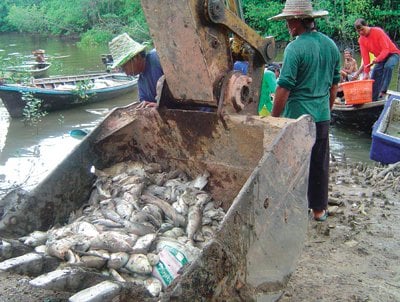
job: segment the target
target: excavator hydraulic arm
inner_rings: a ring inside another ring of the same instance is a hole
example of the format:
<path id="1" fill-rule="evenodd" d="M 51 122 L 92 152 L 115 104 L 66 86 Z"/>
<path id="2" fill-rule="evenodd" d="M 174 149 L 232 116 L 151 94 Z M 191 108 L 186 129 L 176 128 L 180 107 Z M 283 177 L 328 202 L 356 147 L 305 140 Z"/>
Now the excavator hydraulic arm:
<path id="1" fill-rule="evenodd" d="M 219 0 L 141 0 L 146 19 L 165 74 L 165 79 L 160 96 L 160 103 L 178 105 L 182 107 L 193 106 L 204 106 L 218 108 L 219 113 L 233 113 L 237 112 L 255 114 L 260 94 L 260 90 L 265 64 L 273 59 L 275 50 L 275 43 L 272 37 L 262 38 L 240 18 L 241 12 L 240 1 L 236 0 L 223 1 Z M 249 67 L 247 76 L 233 70 L 233 59 L 230 42 L 233 35 L 247 45 Z"/>

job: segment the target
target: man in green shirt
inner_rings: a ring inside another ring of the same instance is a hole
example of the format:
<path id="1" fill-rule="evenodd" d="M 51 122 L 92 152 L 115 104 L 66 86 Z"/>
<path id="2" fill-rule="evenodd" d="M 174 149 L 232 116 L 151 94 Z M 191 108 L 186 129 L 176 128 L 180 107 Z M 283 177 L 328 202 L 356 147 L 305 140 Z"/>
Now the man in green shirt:
<path id="1" fill-rule="evenodd" d="M 321 221 L 326 220 L 327 216 L 329 169 L 329 135 L 330 113 L 336 94 L 340 77 L 340 53 L 334 42 L 327 36 L 316 31 L 314 19 L 327 15 L 328 11 L 313 11 L 310 0 L 288 0 L 282 13 L 270 19 L 274 20 L 285 19 L 289 32 L 294 39 L 285 49 L 282 69 L 278 81 L 272 113 L 272 117 L 280 117 L 297 118 L 304 114 L 308 114 L 312 116 L 316 124 L 316 141 L 312 149 L 309 173 L 308 194 L 309 208 L 313 210 L 314 219 Z"/>

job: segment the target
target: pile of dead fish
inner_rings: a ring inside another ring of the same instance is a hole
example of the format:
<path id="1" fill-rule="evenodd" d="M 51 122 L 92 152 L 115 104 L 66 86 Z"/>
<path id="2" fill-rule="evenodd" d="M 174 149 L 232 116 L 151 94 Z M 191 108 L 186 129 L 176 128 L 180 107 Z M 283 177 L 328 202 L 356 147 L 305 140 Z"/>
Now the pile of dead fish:
<path id="1" fill-rule="evenodd" d="M 331 163 L 331 172 L 334 173 L 343 170 L 347 173 L 342 173 L 342 181 L 350 184 L 352 183 L 379 188 L 379 191 L 389 190 L 397 194 L 400 192 L 400 162 L 395 163 L 387 165 L 377 164 L 373 165 L 364 163 L 344 163 L 336 161 Z M 334 179 L 332 182 L 336 182 Z"/>
<path id="2" fill-rule="evenodd" d="M 64 267 L 78 267 L 98 271 L 109 280 L 116 280 L 120 282 L 131 282 L 144 285 L 149 292 L 155 297 L 159 296 L 163 289 L 168 286 L 187 264 L 196 259 L 202 248 L 212 237 L 225 215 L 224 211 L 215 204 L 210 195 L 204 190 L 209 176 L 207 172 L 192 180 L 185 173 L 178 171 L 163 172 L 159 164 L 146 164 L 135 162 L 123 162 L 101 171 L 94 169 L 97 179 L 88 202 L 77 211 L 72 214 L 68 224 L 45 232 L 36 231 L 19 240 L 34 248 L 36 252 L 57 258 L 62 261 Z"/>

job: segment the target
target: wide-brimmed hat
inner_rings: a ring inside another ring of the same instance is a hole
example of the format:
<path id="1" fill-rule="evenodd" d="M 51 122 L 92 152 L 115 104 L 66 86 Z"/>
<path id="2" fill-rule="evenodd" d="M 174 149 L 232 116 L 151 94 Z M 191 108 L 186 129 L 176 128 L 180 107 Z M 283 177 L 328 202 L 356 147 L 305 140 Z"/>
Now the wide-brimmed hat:
<path id="1" fill-rule="evenodd" d="M 44 54 L 45 52 L 45 50 L 41 49 L 37 49 L 33 51 L 32 50 L 32 54 L 35 54 L 33 55 L 38 54 Z"/>
<path id="2" fill-rule="evenodd" d="M 314 11 L 310 0 L 287 0 L 284 8 L 281 14 L 279 14 L 268 19 L 269 20 L 293 19 L 295 19 L 317 18 L 322 17 L 328 15 L 328 11 L 322 10 L 318 11 Z"/>
<path id="3" fill-rule="evenodd" d="M 145 50 L 146 46 L 139 43 L 130 38 L 126 32 L 114 38 L 110 43 L 109 41 L 109 46 L 110 52 L 113 58 L 113 63 L 111 68 L 115 68 L 123 65 L 132 58 L 144 50 Z"/>

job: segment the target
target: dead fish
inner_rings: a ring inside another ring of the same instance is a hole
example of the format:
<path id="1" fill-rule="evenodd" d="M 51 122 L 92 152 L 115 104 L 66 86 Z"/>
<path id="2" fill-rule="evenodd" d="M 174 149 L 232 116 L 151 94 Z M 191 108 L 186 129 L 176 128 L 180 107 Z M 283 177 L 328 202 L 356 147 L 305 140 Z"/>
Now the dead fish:
<path id="1" fill-rule="evenodd" d="M 78 221 L 80 222 L 75 222 L 71 224 L 71 229 L 74 234 L 79 234 L 84 235 L 88 237 L 94 237 L 98 236 L 99 233 L 94 225 L 88 222 L 84 221 Z"/>
<path id="2" fill-rule="evenodd" d="M 129 254 L 124 252 L 119 252 L 117 253 L 112 253 L 110 256 L 110 258 L 107 263 L 107 267 L 113 269 L 119 269 L 124 266 L 127 262 L 129 258 Z"/>
<path id="3" fill-rule="evenodd" d="M 178 198 L 178 202 L 182 205 L 187 205 L 185 206 L 189 207 L 195 204 L 197 200 L 197 198 L 198 190 L 196 190 L 192 188 L 187 188 Z"/>
<path id="4" fill-rule="evenodd" d="M 132 254 L 129 259 L 125 266 L 125 268 L 132 272 L 142 274 L 150 274 L 152 271 L 152 267 L 149 262 L 146 255 L 142 254 Z"/>
<path id="5" fill-rule="evenodd" d="M 225 212 L 221 209 L 223 208 L 220 208 L 216 209 L 211 209 L 203 211 L 203 216 L 207 218 L 209 218 L 214 221 L 218 221 L 218 222 L 222 221 L 225 216 Z"/>
<path id="6" fill-rule="evenodd" d="M 164 184 L 165 187 L 173 187 L 181 191 L 182 192 L 189 186 L 186 184 L 180 179 L 174 178 L 176 179 L 171 179 L 167 180 Z"/>
<path id="7" fill-rule="evenodd" d="M 200 207 L 202 210 L 208 204 L 211 199 L 211 195 L 206 193 L 200 193 L 196 195 L 196 205 Z"/>
<path id="8" fill-rule="evenodd" d="M 185 233 L 183 229 L 178 227 L 175 227 L 163 233 L 162 235 L 166 237 L 175 238 L 175 239 L 184 235 L 185 235 Z"/>
<path id="9" fill-rule="evenodd" d="M 118 213 L 113 210 L 109 208 L 103 208 L 102 207 L 101 212 L 106 219 L 109 219 L 119 224 L 124 224 L 124 220 Z"/>
<path id="10" fill-rule="evenodd" d="M 151 233 L 155 232 L 155 228 L 151 225 L 143 223 L 137 223 L 125 220 L 124 219 L 123 223 L 125 230 L 129 233 L 136 234 L 134 235 L 142 236 Z"/>
<path id="11" fill-rule="evenodd" d="M 202 226 L 202 227 L 201 231 L 204 237 L 205 237 L 205 241 L 207 241 L 211 240 L 214 236 L 215 230 L 210 226 Z"/>
<path id="12" fill-rule="evenodd" d="M 20 238 L 20 241 L 23 241 L 23 243 L 29 246 L 34 247 L 36 247 L 45 244 L 47 240 L 49 235 L 48 232 L 39 231 L 35 231 L 25 237 Z"/>
<path id="13" fill-rule="evenodd" d="M 156 238 L 157 236 L 156 232 L 151 234 L 148 234 L 143 236 L 139 238 L 135 244 L 132 249 L 134 253 L 147 253 L 150 247 Z"/>
<path id="14" fill-rule="evenodd" d="M 165 197 L 166 193 L 167 190 L 171 190 L 170 189 L 164 186 L 162 186 L 153 184 L 148 186 L 144 189 L 144 193 L 146 194 L 150 194 L 161 198 Z"/>
<path id="15" fill-rule="evenodd" d="M 72 251 L 73 250 L 68 250 L 65 255 L 65 260 L 70 264 L 76 264 L 80 262 L 80 260 L 79 256 Z"/>
<path id="16" fill-rule="evenodd" d="M 111 198 L 111 192 L 103 188 L 103 184 L 99 182 L 96 186 L 97 193 L 99 197 L 98 200 L 102 200 Z"/>
<path id="17" fill-rule="evenodd" d="M 109 270 L 111 274 L 112 277 L 117 281 L 122 282 L 126 282 L 126 279 L 121 276 L 115 269 L 111 268 Z"/>
<path id="18" fill-rule="evenodd" d="M 114 184 L 114 185 L 119 184 L 120 181 L 127 178 L 128 177 L 128 173 L 124 172 L 123 173 L 114 175 L 111 179 Z"/>
<path id="19" fill-rule="evenodd" d="M 162 222 L 160 229 L 159 228 L 159 233 L 163 233 L 174 228 L 174 225 L 173 224 L 168 222 L 164 222 L 163 224 Z"/>
<path id="20" fill-rule="evenodd" d="M 121 234 L 122 233 L 111 231 L 106 231 L 108 232 L 101 233 L 95 238 L 91 241 L 91 248 L 96 249 L 103 249 L 108 251 L 112 253 L 119 252 L 130 252 L 132 249 L 131 244 L 128 243 L 127 240 L 129 236 Z"/>
<path id="21" fill-rule="evenodd" d="M 141 210 L 141 211 L 149 214 L 154 217 L 157 221 L 163 222 L 163 212 L 158 206 L 151 204 L 146 204 Z"/>
<path id="22" fill-rule="evenodd" d="M 46 243 L 46 253 L 51 256 L 64 260 L 68 251 L 72 249 L 75 245 L 77 243 L 76 238 L 72 237 L 67 237 L 52 241 Z"/>
<path id="23" fill-rule="evenodd" d="M 134 276 L 132 275 L 135 274 L 128 271 L 128 273 L 119 273 L 122 278 L 127 282 L 133 283 L 135 285 L 143 285 L 146 278 Z"/>
<path id="24" fill-rule="evenodd" d="M 114 198 L 115 208 L 116 213 L 120 215 L 123 219 L 129 219 L 133 212 L 134 208 L 133 204 L 127 201 L 122 198 Z"/>
<path id="25" fill-rule="evenodd" d="M 84 253 L 86 255 L 91 255 L 100 257 L 106 260 L 109 260 L 110 258 L 110 253 L 106 250 L 96 249 L 98 250 L 90 250 Z"/>
<path id="26" fill-rule="evenodd" d="M 110 228 L 122 228 L 123 226 L 124 225 L 115 222 L 109 219 L 105 219 L 97 218 L 93 220 L 92 223 L 95 224 L 101 225 Z"/>
<path id="27" fill-rule="evenodd" d="M 89 256 L 81 256 L 79 262 L 75 263 L 75 265 L 77 265 L 89 268 L 101 269 L 106 264 L 107 260 L 101 257 L 96 256 L 92 255 L 87 255 Z"/>
<path id="28" fill-rule="evenodd" d="M 197 189 L 202 190 L 207 185 L 210 174 L 208 171 L 203 171 L 205 172 L 201 175 L 197 176 L 194 180 L 190 182 L 190 186 L 191 186 Z"/>
<path id="29" fill-rule="evenodd" d="M 53 228 L 48 231 L 48 241 L 56 240 L 65 237 L 74 235 L 73 231 L 71 230 L 71 226 L 69 225 L 68 225 L 61 227 L 57 228 Z"/>
<path id="30" fill-rule="evenodd" d="M 145 223 L 147 222 L 151 224 L 157 229 L 161 226 L 162 220 L 158 220 L 153 216 L 146 212 L 142 211 L 136 211 L 131 217 L 130 221 L 136 223 Z"/>
<path id="31" fill-rule="evenodd" d="M 154 173 L 149 175 L 151 182 L 159 186 L 163 185 L 164 183 L 168 178 L 167 178 L 168 176 L 166 172 L 161 172 L 159 173 Z"/>
<path id="32" fill-rule="evenodd" d="M 36 249 L 34 249 L 36 253 L 43 254 L 47 253 L 46 252 L 46 245 L 41 245 L 36 247 L 34 248 Z"/>
<path id="33" fill-rule="evenodd" d="M 173 221 L 176 226 L 185 226 L 186 222 L 184 216 L 183 216 L 176 212 L 176 210 L 168 203 L 163 200 L 162 200 L 155 196 L 147 194 L 143 194 L 141 198 L 144 202 L 156 205 L 157 206 L 163 211 L 165 215 Z"/>
<path id="34" fill-rule="evenodd" d="M 155 266 L 160 260 L 160 259 L 159 255 L 153 253 L 149 253 L 146 255 L 151 266 Z"/>
<path id="35" fill-rule="evenodd" d="M 124 174 L 124 177 L 120 177 L 122 178 L 118 181 L 118 185 L 122 187 L 126 187 L 126 189 L 128 189 L 133 185 L 143 183 L 147 183 L 148 181 L 145 176 L 134 175 Z"/>
<path id="36" fill-rule="evenodd" d="M 188 210 L 189 207 L 183 202 L 182 198 L 178 197 L 177 201 L 172 204 L 172 207 L 180 214 L 184 216 L 187 216 Z"/>
<path id="37" fill-rule="evenodd" d="M 202 219 L 202 210 L 199 206 L 195 205 L 194 205 L 189 208 L 188 217 L 188 221 L 186 229 L 186 232 L 189 239 L 193 244 L 194 241 L 194 236 L 195 234 L 199 229 L 201 225 Z"/>

